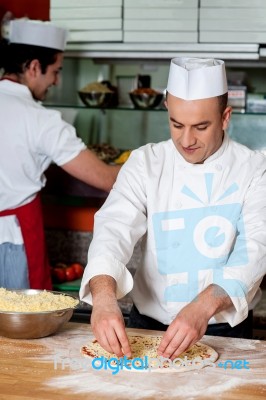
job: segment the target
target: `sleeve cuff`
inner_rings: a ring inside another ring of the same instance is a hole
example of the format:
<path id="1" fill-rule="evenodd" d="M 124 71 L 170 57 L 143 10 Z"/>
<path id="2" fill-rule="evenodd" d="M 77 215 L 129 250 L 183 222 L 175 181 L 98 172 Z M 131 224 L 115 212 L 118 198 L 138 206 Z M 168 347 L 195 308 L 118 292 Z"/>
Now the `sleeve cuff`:
<path id="1" fill-rule="evenodd" d="M 89 261 L 88 265 L 86 267 L 82 280 L 79 294 L 81 300 L 91 305 L 92 305 L 92 298 L 89 286 L 89 281 L 94 277 L 100 275 L 108 275 L 114 278 L 117 283 L 117 287 L 116 296 L 118 300 L 123 297 L 132 290 L 133 286 L 133 278 L 131 274 L 127 269 L 121 262 L 116 259 L 109 256 L 100 257 L 97 257 Z"/>
<path id="2" fill-rule="evenodd" d="M 231 277 L 224 277 L 220 279 L 214 279 L 213 283 L 221 287 L 227 294 L 230 298 L 233 304 L 230 308 L 222 311 L 215 315 L 214 318 L 216 323 L 221 323 L 225 320 L 229 323 L 232 328 L 242 322 L 247 317 L 248 313 L 248 303 L 246 298 L 247 292 L 246 285 L 242 282 Z"/>

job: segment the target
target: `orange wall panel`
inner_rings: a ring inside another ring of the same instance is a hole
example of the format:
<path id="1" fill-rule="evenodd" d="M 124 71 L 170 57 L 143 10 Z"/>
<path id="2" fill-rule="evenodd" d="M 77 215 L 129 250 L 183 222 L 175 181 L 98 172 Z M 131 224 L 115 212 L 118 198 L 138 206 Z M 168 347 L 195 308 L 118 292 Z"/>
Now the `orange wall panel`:
<path id="1" fill-rule="evenodd" d="M 98 208 L 88 207 L 74 207 L 61 205 L 47 204 L 43 204 L 43 210 L 44 224 L 45 228 L 62 229 L 80 231 L 86 231 L 93 232 L 94 215 L 98 210 Z"/>

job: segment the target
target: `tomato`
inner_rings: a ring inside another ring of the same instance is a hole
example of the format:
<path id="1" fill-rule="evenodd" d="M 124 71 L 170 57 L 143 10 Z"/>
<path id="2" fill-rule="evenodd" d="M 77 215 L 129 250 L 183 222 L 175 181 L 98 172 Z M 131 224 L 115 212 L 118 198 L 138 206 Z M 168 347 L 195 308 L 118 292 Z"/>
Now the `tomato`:
<path id="1" fill-rule="evenodd" d="M 72 266 L 67 266 L 69 267 L 65 268 L 66 280 L 68 281 L 72 281 L 78 278 L 77 277 L 75 270 Z"/>
<path id="2" fill-rule="evenodd" d="M 84 267 L 79 263 L 73 263 L 69 265 L 64 264 L 60 262 L 56 264 L 54 268 L 52 268 L 52 275 L 53 281 L 59 283 L 67 281 L 72 281 L 78 279 L 82 277 L 84 271 Z"/>
<path id="3" fill-rule="evenodd" d="M 78 279 L 82 277 L 84 271 L 84 267 L 79 263 L 74 263 L 69 266 L 72 267 L 74 270 L 76 274 L 76 279 Z"/>
<path id="4" fill-rule="evenodd" d="M 60 283 L 67 281 L 66 280 L 66 275 L 65 268 L 57 267 L 53 268 L 52 269 L 52 277 L 55 282 Z"/>

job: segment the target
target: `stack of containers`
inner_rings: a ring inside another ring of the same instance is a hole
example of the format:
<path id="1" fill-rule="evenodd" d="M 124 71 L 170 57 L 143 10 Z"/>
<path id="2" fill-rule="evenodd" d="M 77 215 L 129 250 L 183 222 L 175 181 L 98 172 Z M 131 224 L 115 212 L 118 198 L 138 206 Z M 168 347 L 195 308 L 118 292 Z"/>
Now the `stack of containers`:
<path id="1" fill-rule="evenodd" d="M 221 43 L 266 43 L 266 0 L 201 0 L 200 5 L 200 35 L 199 39 L 201 43 L 208 43 L 212 42 Z"/>
<path id="2" fill-rule="evenodd" d="M 198 43 L 198 0 L 124 0 L 124 42 L 147 43 Z"/>
<path id="3" fill-rule="evenodd" d="M 68 45 L 76 42 L 80 43 L 93 42 L 121 42 L 123 34 L 122 31 L 122 0 L 54 0 L 50 0 L 50 18 L 53 23 L 69 30 Z"/>

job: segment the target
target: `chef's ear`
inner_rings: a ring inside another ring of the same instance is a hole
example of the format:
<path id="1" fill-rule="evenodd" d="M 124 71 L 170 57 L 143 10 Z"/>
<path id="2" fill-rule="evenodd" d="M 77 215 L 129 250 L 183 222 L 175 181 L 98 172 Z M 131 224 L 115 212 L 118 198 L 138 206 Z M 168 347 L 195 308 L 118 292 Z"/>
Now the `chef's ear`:
<path id="1" fill-rule="evenodd" d="M 40 63 L 38 59 L 34 59 L 30 61 L 26 67 L 27 72 L 31 77 L 35 77 L 39 75 L 41 72 L 41 67 Z"/>
<path id="2" fill-rule="evenodd" d="M 168 110 L 168 102 L 167 104 L 168 93 L 169 92 L 165 91 L 165 96 L 164 105 L 167 110 Z"/>
<path id="3" fill-rule="evenodd" d="M 229 124 L 232 112 L 232 107 L 228 106 L 227 106 L 223 113 L 222 118 L 222 128 L 223 130 L 227 129 Z"/>

